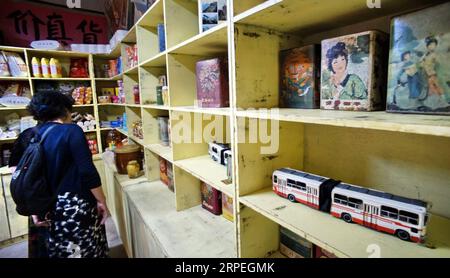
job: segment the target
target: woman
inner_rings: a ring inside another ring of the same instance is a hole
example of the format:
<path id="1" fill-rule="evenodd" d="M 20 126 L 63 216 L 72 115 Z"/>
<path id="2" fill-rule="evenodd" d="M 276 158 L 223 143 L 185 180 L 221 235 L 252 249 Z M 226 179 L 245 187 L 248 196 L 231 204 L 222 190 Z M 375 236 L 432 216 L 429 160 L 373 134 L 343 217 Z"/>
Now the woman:
<path id="1" fill-rule="evenodd" d="M 328 97 L 329 99 L 340 100 L 360 100 L 367 99 L 367 89 L 364 83 L 358 75 L 348 73 L 348 51 L 345 43 L 340 42 L 327 51 L 328 70 L 331 74 L 329 81 L 330 91 Z"/>
<path id="2" fill-rule="evenodd" d="M 71 115 L 73 99 L 57 92 L 42 92 L 35 95 L 31 101 L 28 109 L 37 121 L 41 122 L 37 132 L 40 137 L 48 128 L 53 127 L 43 143 L 46 163 L 46 170 L 45 174 L 50 188 L 58 196 L 54 207 L 45 217 L 39 216 L 32 216 L 35 226 L 48 226 L 49 235 L 48 244 L 48 257 L 53 258 L 62 258 L 75 257 L 96 258 L 107 257 L 108 249 L 104 224 L 109 214 L 104 195 L 102 190 L 100 177 L 93 163 L 91 154 L 84 133 L 80 127 L 71 123 Z"/>

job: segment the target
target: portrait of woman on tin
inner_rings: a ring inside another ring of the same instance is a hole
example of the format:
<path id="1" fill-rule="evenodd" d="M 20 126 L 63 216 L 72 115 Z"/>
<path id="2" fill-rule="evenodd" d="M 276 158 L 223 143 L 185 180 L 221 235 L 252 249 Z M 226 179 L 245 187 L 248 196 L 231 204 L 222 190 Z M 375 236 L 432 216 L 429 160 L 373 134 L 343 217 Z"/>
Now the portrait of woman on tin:
<path id="1" fill-rule="evenodd" d="M 325 86 L 322 86 L 322 99 L 345 100 L 363 100 L 368 98 L 368 93 L 367 88 L 362 79 L 356 73 L 349 73 L 349 69 L 352 64 L 349 60 L 349 51 L 345 42 L 339 42 L 329 49 L 326 54 L 327 70 L 327 76 L 323 76 Z M 358 71 L 354 70 L 352 71 L 356 72 Z"/>

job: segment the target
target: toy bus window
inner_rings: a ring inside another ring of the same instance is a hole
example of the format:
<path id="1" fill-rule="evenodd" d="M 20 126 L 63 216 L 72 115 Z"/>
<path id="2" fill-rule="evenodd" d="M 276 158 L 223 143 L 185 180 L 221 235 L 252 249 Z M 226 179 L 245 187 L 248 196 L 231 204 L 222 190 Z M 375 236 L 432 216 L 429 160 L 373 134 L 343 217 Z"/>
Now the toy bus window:
<path id="1" fill-rule="evenodd" d="M 399 214 L 399 220 L 405 222 L 415 225 L 418 225 L 419 220 L 419 216 L 416 214 L 405 211 L 400 211 Z"/>
<path id="2" fill-rule="evenodd" d="M 398 211 L 397 209 L 385 206 L 381 206 L 381 216 L 388 217 L 394 219 L 398 219 Z"/>
<path id="3" fill-rule="evenodd" d="M 277 180 L 277 176 L 275 174 L 274 179 L 274 183 L 275 183 L 279 182 Z"/>
<path id="4" fill-rule="evenodd" d="M 301 191 L 306 191 L 306 184 L 298 181 L 296 183 L 298 189 L 303 190 Z"/>
<path id="5" fill-rule="evenodd" d="M 287 185 L 290 187 L 296 187 L 296 184 L 294 180 L 288 179 L 287 180 Z"/>
<path id="6" fill-rule="evenodd" d="M 218 148 L 214 147 L 212 148 L 213 152 L 217 153 L 217 149 Z"/>
<path id="7" fill-rule="evenodd" d="M 348 201 L 348 206 L 358 209 L 361 209 L 362 207 L 363 201 L 359 199 L 351 198 L 348 199 L 349 203 Z"/>
<path id="8" fill-rule="evenodd" d="M 334 197 L 334 202 L 339 204 L 346 205 L 347 205 L 348 199 L 347 197 L 339 194 L 335 194 Z"/>

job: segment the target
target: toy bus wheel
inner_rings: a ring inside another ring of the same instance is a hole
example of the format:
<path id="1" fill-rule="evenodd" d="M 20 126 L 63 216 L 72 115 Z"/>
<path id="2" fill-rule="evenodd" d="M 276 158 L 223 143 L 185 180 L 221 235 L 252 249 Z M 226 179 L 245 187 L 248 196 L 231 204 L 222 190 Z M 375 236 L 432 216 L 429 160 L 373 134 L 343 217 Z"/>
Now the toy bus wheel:
<path id="1" fill-rule="evenodd" d="M 403 230 L 397 230 L 395 234 L 396 234 L 396 236 L 402 240 L 406 241 L 410 241 L 410 237 L 409 233 Z"/>
<path id="2" fill-rule="evenodd" d="M 288 200 L 292 202 L 296 202 L 295 196 L 291 194 L 289 195 L 288 196 Z"/>
<path id="3" fill-rule="evenodd" d="M 350 214 L 346 213 L 345 213 L 341 215 L 341 217 L 344 221 L 348 223 L 352 223 L 353 222 L 352 220 L 352 216 Z"/>

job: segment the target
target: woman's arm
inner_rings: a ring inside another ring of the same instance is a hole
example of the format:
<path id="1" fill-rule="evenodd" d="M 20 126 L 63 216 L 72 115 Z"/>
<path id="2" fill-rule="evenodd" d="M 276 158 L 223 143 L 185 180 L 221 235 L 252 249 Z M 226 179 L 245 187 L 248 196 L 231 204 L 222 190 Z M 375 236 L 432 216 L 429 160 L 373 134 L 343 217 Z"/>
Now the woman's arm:
<path id="1" fill-rule="evenodd" d="M 92 194 L 94 195 L 97 201 L 97 207 L 99 215 L 102 215 L 101 225 L 105 224 L 106 221 L 110 214 L 109 210 L 106 204 L 106 199 L 102 189 L 100 185 L 99 187 L 98 187 L 91 189 Z"/>

